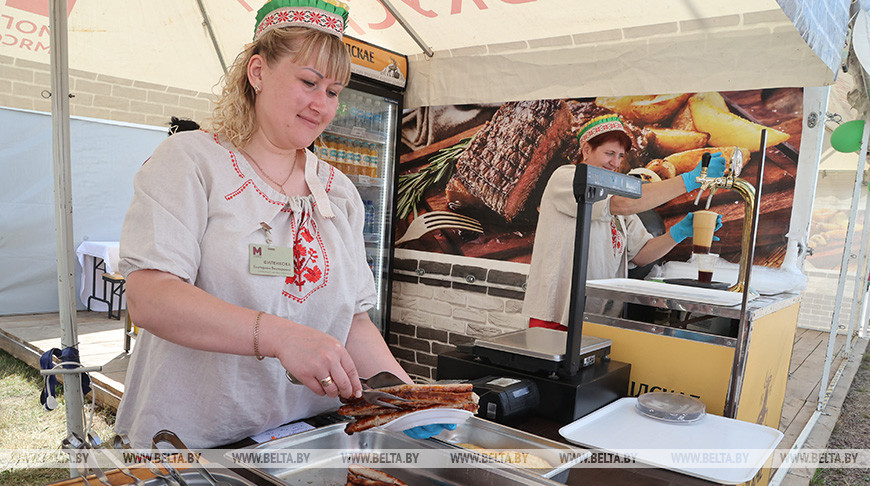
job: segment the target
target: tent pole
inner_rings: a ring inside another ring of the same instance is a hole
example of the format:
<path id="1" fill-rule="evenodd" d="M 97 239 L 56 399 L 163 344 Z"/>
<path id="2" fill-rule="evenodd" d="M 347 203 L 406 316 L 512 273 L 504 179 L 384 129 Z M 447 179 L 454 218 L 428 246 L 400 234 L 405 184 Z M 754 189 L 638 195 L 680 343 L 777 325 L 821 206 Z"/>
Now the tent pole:
<path id="1" fill-rule="evenodd" d="M 863 322 L 868 274 L 868 246 L 870 235 L 870 195 L 865 195 L 863 234 L 861 239 L 860 252 L 853 296 L 852 312 L 850 316 L 847 337 L 846 349 L 851 351 L 853 332 L 856 328 L 863 337 Z M 867 72 L 862 66 L 855 70 L 862 84 L 865 97 L 869 92 Z M 863 176 L 865 164 L 861 163 L 859 171 Z"/>
<path id="2" fill-rule="evenodd" d="M 69 98 L 67 24 L 67 0 L 50 0 L 50 47 L 52 127 L 52 142 L 55 202 L 56 247 L 60 326 L 62 331 L 61 340 L 62 348 L 78 345 L 76 317 L 72 223 L 72 204 L 70 147 Z M 71 374 L 64 377 L 64 394 L 68 433 L 74 432 L 83 437 L 83 399 L 80 374 Z"/>
<path id="3" fill-rule="evenodd" d="M 802 131 L 794 194 L 815 194 L 818 181 L 819 167 L 826 128 L 825 121 L 831 87 L 805 87 L 804 91 L 803 110 L 805 123 Z M 794 198 L 787 238 L 787 250 L 781 267 L 801 274 L 805 273 L 804 267 L 807 253 L 809 234 L 814 206 L 814 196 L 804 198 Z M 811 126 L 810 115 L 815 115 L 817 125 Z"/>
<path id="4" fill-rule="evenodd" d="M 434 57 L 434 52 L 407 22 L 401 14 L 395 9 L 390 0 L 379 0 L 380 2 L 397 21 L 402 27 L 412 38 L 428 57 Z"/>
<path id="5" fill-rule="evenodd" d="M 227 67 L 214 33 L 212 25 L 202 1 L 203 0 L 197 0 L 197 4 L 199 8 L 203 21 L 213 45 L 224 74 L 227 74 Z"/>
<path id="6" fill-rule="evenodd" d="M 868 135 L 870 135 L 870 123 L 866 122 L 868 113 L 864 112 L 865 121 L 858 161 L 852 199 L 850 206 L 850 216 L 841 263 L 837 290 L 831 324 L 825 360 L 819 393 L 819 402 L 816 410 L 824 411 L 830 390 L 828 381 L 830 377 L 830 370 L 833 359 L 835 342 L 838 331 L 839 320 L 846 280 L 848 276 L 848 268 L 855 229 L 856 215 L 863 178 L 863 171 L 867 153 Z M 850 351 L 846 349 L 846 357 Z"/>

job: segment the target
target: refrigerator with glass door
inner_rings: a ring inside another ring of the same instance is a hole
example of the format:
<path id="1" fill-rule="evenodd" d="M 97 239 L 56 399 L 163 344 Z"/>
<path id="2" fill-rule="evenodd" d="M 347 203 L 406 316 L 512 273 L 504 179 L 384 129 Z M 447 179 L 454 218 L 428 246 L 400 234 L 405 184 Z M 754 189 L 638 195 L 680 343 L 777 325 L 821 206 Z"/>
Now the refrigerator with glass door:
<path id="1" fill-rule="evenodd" d="M 388 330 L 390 313 L 392 248 L 393 244 L 394 181 L 397 162 L 398 135 L 407 69 L 407 59 L 403 55 L 382 49 L 345 35 L 344 40 L 352 59 L 352 76 L 349 85 L 340 91 L 338 112 L 332 122 L 315 143 L 314 148 L 319 157 L 347 175 L 358 189 L 365 209 L 364 237 L 367 261 L 374 276 L 377 293 L 376 303 L 369 313 L 374 323 L 386 337 Z"/>

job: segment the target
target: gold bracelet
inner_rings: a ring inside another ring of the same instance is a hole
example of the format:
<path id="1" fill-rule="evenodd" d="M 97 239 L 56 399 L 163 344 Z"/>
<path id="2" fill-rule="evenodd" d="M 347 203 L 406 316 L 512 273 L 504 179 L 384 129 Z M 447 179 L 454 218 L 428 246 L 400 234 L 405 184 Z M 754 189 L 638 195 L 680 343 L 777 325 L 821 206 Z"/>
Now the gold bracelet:
<path id="1" fill-rule="evenodd" d="M 262 360 L 265 358 L 260 354 L 259 345 L 259 332 L 260 318 L 264 313 L 263 311 L 259 311 L 256 316 L 253 334 L 253 339 L 255 355 L 258 360 Z"/>

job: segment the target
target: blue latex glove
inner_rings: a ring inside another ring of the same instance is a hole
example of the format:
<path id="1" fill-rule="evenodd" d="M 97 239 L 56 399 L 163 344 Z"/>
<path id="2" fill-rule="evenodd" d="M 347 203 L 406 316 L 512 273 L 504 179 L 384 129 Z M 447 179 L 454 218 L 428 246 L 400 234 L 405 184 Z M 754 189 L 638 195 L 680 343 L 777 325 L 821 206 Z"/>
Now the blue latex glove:
<path id="1" fill-rule="evenodd" d="M 455 430 L 457 425 L 458 424 L 431 424 L 427 425 L 419 426 L 404 430 L 404 433 L 410 437 L 417 439 L 427 439 L 436 435 L 437 435 L 444 430 Z"/>
<path id="2" fill-rule="evenodd" d="M 694 215 L 693 213 L 689 213 L 679 222 L 671 227 L 669 231 L 671 236 L 676 243 L 680 243 L 687 238 L 693 236 L 693 219 Z M 717 223 L 714 232 L 722 227 L 722 215 L 720 214 L 717 218 Z M 713 235 L 713 241 L 720 241 L 719 237 Z"/>
<path id="3" fill-rule="evenodd" d="M 720 152 L 711 154 L 711 159 L 708 166 L 707 177 L 714 178 L 723 177 L 727 162 Z M 700 188 L 700 184 L 695 181 L 701 175 L 702 165 L 700 160 L 697 165 L 692 171 L 681 174 L 687 193 L 699 188 Z"/>

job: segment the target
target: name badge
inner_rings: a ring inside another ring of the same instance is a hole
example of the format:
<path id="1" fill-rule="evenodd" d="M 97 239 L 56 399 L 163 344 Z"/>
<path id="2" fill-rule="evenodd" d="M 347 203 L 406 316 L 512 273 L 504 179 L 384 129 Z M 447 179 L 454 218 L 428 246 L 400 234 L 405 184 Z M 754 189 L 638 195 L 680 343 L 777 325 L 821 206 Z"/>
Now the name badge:
<path id="1" fill-rule="evenodd" d="M 294 277 L 294 266 L 293 249 L 288 247 L 271 247 L 266 244 L 249 244 L 249 270 L 251 274 L 258 275 L 269 276 Z"/>

